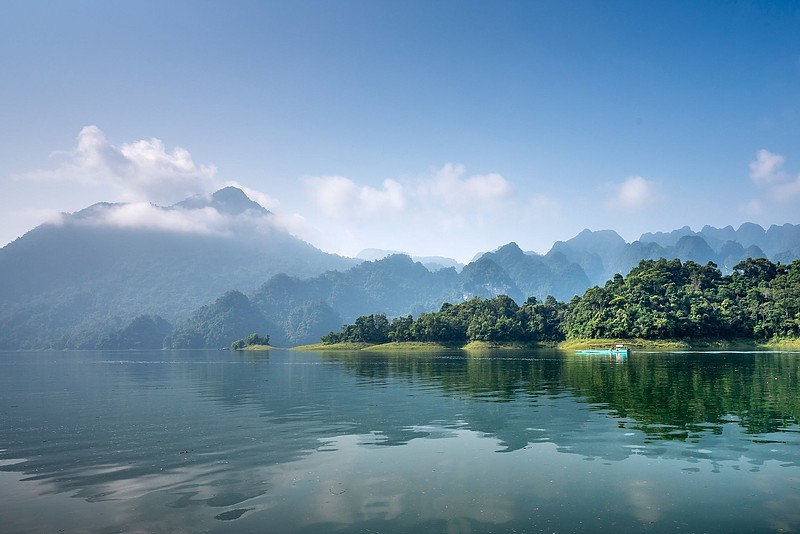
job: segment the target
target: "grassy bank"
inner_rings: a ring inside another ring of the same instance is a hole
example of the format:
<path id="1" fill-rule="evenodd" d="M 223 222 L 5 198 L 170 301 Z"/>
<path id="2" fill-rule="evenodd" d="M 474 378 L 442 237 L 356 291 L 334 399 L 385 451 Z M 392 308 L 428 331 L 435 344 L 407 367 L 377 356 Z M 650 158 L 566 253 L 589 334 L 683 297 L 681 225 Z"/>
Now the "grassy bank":
<path id="1" fill-rule="evenodd" d="M 478 341 L 473 341 L 462 347 L 463 350 L 472 351 L 499 350 L 529 350 L 546 346 L 553 346 L 534 343 L 513 342 L 505 343 Z"/>
<path id="2" fill-rule="evenodd" d="M 675 350 L 686 349 L 707 349 L 768 348 L 784 350 L 800 349 L 800 339 L 793 338 L 776 340 L 765 343 L 758 343 L 752 340 L 746 339 L 723 340 L 709 339 L 675 340 L 650 340 L 638 338 L 621 338 L 617 339 L 588 339 L 570 340 L 559 343 L 557 347 L 564 350 L 578 350 L 592 348 L 606 348 L 619 343 L 627 345 L 631 349 Z"/>
<path id="3" fill-rule="evenodd" d="M 350 343 L 328 344 L 321 343 L 296 347 L 291 350 L 328 351 L 351 351 L 355 350 L 375 352 L 416 352 L 450 350 L 466 350 L 470 351 L 493 350 L 525 350 L 533 348 L 538 345 L 522 343 L 507 343 L 473 342 L 463 346 L 452 346 L 431 342 L 392 342 L 383 344 Z"/>
<path id="4" fill-rule="evenodd" d="M 648 340 L 637 338 L 618 338 L 614 339 L 606 338 L 601 339 L 578 339 L 565 341 L 558 344 L 557 348 L 565 350 L 578 350 L 594 348 L 607 348 L 619 344 L 624 344 L 633 349 L 681 349 L 690 348 L 690 345 L 684 341 L 674 340 Z"/>
<path id="5" fill-rule="evenodd" d="M 800 338 L 784 338 L 780 339 L 772 340 L 766 343 L 761 344 L 757 345 L 762 348 L 774 349 L 781 350 L 800 350 Z"/>
<path id="6" fill-rule="evenodd" d="M 403 352 L 452 350 L 453 348 L 441 344 L 429 342 L 391 342 L 389 343 L 372 345 L 365 348 L 362 350 L 377 352 Z"/>
<path id="7" fill-rule="evenodd" d="M 312 344 L 293 347 L 289 350 L 316 351 L 346 351 L 361 350 L 374 345 L 372 345 L 365 343 L 338 343 L 334 344 L 316 343 L 317 344 Z"/>
<path id="8" fill-rule="evenodd" d="M 665 350 L 714 349 L 759 348 L 781 350 L 800 350 L 800 339 L 782 339 L 764 343 L 756 343 L 751 340 L 713 340 L 709 339 L 689 340 L 650 340 L 638 338 L 621 338 L 607 339 L 586 339 L 570 340 L 559 343 L 502 343 L 475 341 L 463 346 L 448 346 L 431 342 L 394 342 L 382 344 L 354 343 L 325 344 L 320 343 L 295 347 L 291 350 L 326 351 L 361 351 L 384 352 L 419 352 L 437 350 L 464 350 L 474 352 L 493 350 L 519 351 L 540 348 L 555 348 L 567 351 L 595 348 L 607 348 L 617 344 L 624 344 L 633 350 Z"/>
<path id="9" fill-rule="evenodd" d="M 270 345 L 248 345 L 238 349 L 232 349 L 238 351 L 267 351 L 277 348 Z"/>

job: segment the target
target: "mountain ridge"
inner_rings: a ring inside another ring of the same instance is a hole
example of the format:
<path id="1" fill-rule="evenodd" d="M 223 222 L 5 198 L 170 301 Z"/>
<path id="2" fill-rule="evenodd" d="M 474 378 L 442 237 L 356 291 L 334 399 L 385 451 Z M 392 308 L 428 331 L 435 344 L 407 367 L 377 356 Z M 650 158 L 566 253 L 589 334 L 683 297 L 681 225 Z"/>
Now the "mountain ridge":
<path id="1" fill-rule="evenodd" d="M 748 257 L 764 257 L 786 263 L 800 257 L 800 225 L 773 225 L 766 229 L 753 223 L 717 228 L 705 225 L 698 233 L 687 226 L 670 232 L 647 233 L 629 244 L 613 230 L 584 230 L 569 240 L 556 242 L 544 256 L 524 251 L 513 241 L 462 265 L 442 257 L 421 258 L 392 254 L 369 262 L 325 253 L 278 227 L 274 215 L 232 185 L 209 195 L 192 197 L 167 207 L 144 204 L 98 203 L 37 227 L 0 250 L 0 349 L 153 346 L 154 339 L 170 328 L 166 346 L 223 345 L 229 332 L 242 337 L 241 329 L 262 325 L 277 343 L 294 344 L 310 341 L 360 315 L 379 312 L 397 316 L 437 310 L 445 301 L 458 302 L 474 297 L 490 298 L 503 293 L 520 302 L 532 296 L 542 300 L 549 295 L 564 301 L 631 269 L 643 259 L 675 258 L 719 265 L 724 272 Z M 211 337 L 202 333 L 214 320 L 233 321 L 239 322 Z M 225 294 L 229 298 L 213 306 Z"/>

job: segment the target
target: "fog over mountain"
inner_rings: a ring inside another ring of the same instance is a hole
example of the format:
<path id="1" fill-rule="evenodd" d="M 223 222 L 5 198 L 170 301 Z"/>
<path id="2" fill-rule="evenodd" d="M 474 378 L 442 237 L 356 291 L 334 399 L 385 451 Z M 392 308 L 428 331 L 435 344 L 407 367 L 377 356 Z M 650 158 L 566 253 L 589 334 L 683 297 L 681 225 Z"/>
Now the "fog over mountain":
<path id="1" fill-rule="evenodd" d="M 524 252 L 513 242 L 479 255 L 466 266 L 444 257 L 415 258 L 378 249 L 365 250 L 358 258 L 346 258 L 322 252 L 287 232 L 270 212 L 233 186 L 209 195 L 195 196 L 165 208 L 145 203 L 100 203 L 35 228 L 0 250 L 0 349 L 65 348 L 223 347 L 254 331 L 270 335 L 276 345 L 293 345 L 317 341 L 321 336 L 362 315 L 382 312 L 392 317 L 438 310 L 444 302 L 458 302 L 477 296 L 487 299 L 504 293 L 520 303 L 530 296 L 568 300 L 593 285 L 601 285 L 617 273 L 625 274 L 642 259 L 671 258 L 718 264 L 725 273 L 747 257 L 763 257 L 786 263 L 800 257 L 800 225 L 762 227 L 748 223 L 736 229 L 705 226 L 698 233 L 686 227 L 667 233 L 648 233 L 629 244 L 612 230 L 584 230 L 570 240 L 556 242 L 546 255 Z"/>
<path id="2" fill-rule="evenodd" d="M 74 214 L 63 215 L 58 222 L 40 225 L 0 250 L 0 348 L 63 348 L 94 347 L 106 333 L 125 326 L 138 315 L 149 314 L 174 322 L 232 289 L 251 292 L 276 273 L 290 272 L 300 276 L 312 276 L 331 269 L 346 269 L 359 261 L 325 253 L 294 237 L 275 224 L 270 213 L 235 188 L 226 188 L 206 197 L 195 197 L 169 207 L 160 207 L 149 204 L 96 204 Z"/>

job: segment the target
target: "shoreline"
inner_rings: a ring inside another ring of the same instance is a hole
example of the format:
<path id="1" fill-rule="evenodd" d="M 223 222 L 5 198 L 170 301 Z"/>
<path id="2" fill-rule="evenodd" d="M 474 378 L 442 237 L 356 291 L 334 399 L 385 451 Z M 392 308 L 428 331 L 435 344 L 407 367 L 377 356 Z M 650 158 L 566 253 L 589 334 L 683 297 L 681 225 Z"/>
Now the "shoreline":
<path id="1" fill-rule="evenodd" d="M 624 344 L 632 350 L 642 349 L 655 350 L 716 349 L 757 349 L 800 350 L 800 339 L 783 339 L 762 343 L 749 340 L 651 340 L 636 338 L 586 339 L 569 340 L 557 343 L 552 342 L 540 343 L 523 343 L 517 342 L 507 343 L 474 341 L 465 345 L 451 346 L 433 342 L 391 342 L 382 344 L 354 343 L 325 344 L 321 343 L 293 347 L 288 350 L 300 350 L 325 352 L 348 351 L 385 352 L 454 351 L 486 351 L 490 350 L 515 351 L 548 348 L 568 351 Z"/>

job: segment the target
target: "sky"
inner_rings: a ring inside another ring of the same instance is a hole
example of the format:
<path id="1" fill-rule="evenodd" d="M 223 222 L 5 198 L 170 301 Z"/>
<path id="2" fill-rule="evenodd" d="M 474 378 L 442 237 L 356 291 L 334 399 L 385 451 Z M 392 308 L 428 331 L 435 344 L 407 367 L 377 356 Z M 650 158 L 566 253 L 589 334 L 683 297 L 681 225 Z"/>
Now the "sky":
<path id="1" fill-rule="evenodd" d="M 135 2 L 6 0 L 0 8 L 0 247 L 36 226 L 101 201 L 163 206 L 234 184 L 271 211 L 281 226 L 323 250 L 354 257 L 361 249 L 376 248 L 467 260 L 515 240 L 523 249 L 541 253 L 584 230 L 613 229 L 630 242 L 645 232 L 757 223 L 765 227 L 800 221 L 800 2 L 473 1 L 139 1 Z"/>

